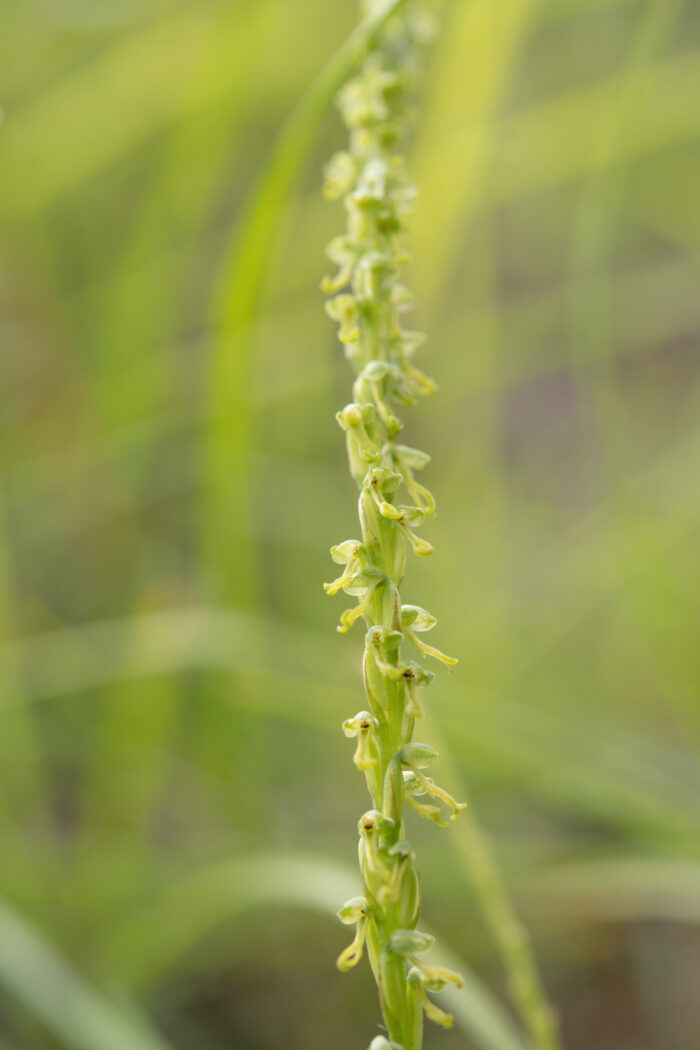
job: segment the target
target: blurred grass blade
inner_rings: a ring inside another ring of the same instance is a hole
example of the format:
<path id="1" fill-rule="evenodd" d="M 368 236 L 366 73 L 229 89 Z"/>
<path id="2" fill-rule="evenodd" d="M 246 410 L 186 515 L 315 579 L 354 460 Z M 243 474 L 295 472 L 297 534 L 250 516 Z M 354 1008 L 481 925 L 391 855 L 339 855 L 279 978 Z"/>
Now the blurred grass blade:
<path id="1" fill-rule="evenodd" d="M 211 38 L 217 27 L 205 5 L 186 5 L 110 46 L 52 84 L 16 113 L 12 107 L 6 114 L 3 130 L 5 186 L 11 190 L 0 195 L 0 216 L 13 222 L 30 217 L 102 170 L 134 152 L 171 121 L 177 112 L 178 94 L 173 91 L 172 72 L 176 68 L 182 77 L 197 57 L 213 46 Z M 95 99 L 107 119 L 95 120 Z"/>
<path id="2" fill-rule="evenodd" d="M 507 976 L 510 993 L 521 1020 L 536 1048 L 560 1047 L 554 1014 L 548 1002 L 528 931 L 517 915 L 488 838 L 482 829 L 471 802 L 451 832 L 451 838 L 489 926 Z M 447 781 L 460 798 L 469 798 L 458 772 L 451 750 L 430 719 L 430 731 L 442 761 Z"/>
<path id="3" fill-rule="evenodd" d="M 490 199 L 496 204 L 519 199 L 533 193 L 542 193 L 570 180 L 576 180 L 590 172 L 590 143 L 596 138 L 596 130 L 605 125 L 608 112 L 626 76 L 625 72 L 589 86 L 553 94 L 504 121 L 499 136 L 499 164 L 492 172 L 493 180 L 489 187 Z M 643 121 L 628 129 L 619 154 L 607 153 L 600 158 L 602 164 L 624 161 L 642 163 L 658 153 L 682 143 L 695 141 L 700 133 L 700 93 L 696 90 L 700 71 L 700 53 L 691 50 L 673 56 L 665 61 L 640 67 L 636 73 L 636 90 L 643 95 L 653 92 L 654 105 L 645 109 Z"/>
<path id="4" fill-rule="evenodd" d="M 5 659 L 0 658 L 0 709 L 3 718 L 0 724 L 0 769 L 2 776 L 2 789 L 0 793 L 0 834 L 5 826 L 14 827 L 17 823 L 17 813 L 35 813 L 42 805 L 46 796 L 45 773 L 41 758 L 34 721 L 31 711 L 26 708 L 17 650 L 11 642 L 5 644 L 5 639 L 11 635 L 15 604 L 11 576 L 9 545 L 6 541 L 4 514 L 4 492 L 0 489 L 0 651 L 5 651 Z M 4 861 L 4 868 L 10 868 L 18 863 L 22 870 L 26 889 L 37 894 L 45 890 L 42 869 L 33 862 L 31 830 L 23 825 L 11 857 Z M 8 704 L 8 710 L 2 711 L 2 704 Z"/>
<path id="5" fill-rule="evenodd" d="M 169 1044 L 165 1041 L 130 1010 L 112 1004 L 89 986 L 26 921 L 4 903 L 0 903 L 0 983 L 31 1013 L 37 1016 L 73 1050 L 170 1050 Z"/>
<path id="6" fill-rule="evenodd" d="M 294 109 L 279 137 L 264 171 L 260 174 L 221 269 L 215 312 L 216 343 L 212 349 L 209 428 L 206 457 L 206 490 L 203 527 L 204 574 L 208 595 L 225 602 L 234 599 L 239 606 L 254 606 L 257 587 L 256 558 L 249 539 L 255 532 L 250 527 L 253 479 L 250 464 L 252 416 L 250 389 L 250 361 L 252 353 L 253 325 L 272 246 L 280 239 L 284 208 L 307 157 L 319 125 L 328 114 L 334 94 L 356 66 L 387 19 L 402 6 L 403 0 L 385 0 L 363 21 L 338 50 Z"/>
<path id="7" fill-rule="evenodd" d="M 214 669 L 236 674 L 240 681 L 250 681 L 255 702 L 250 708 L 262 716 L 298 720 L 324 731 L 336 732 L 328 717 L 328 698 L 332 695 L 339 706 L 352 703 L 353 691 L 340 686 L 333 652 L 319 646 L 316 634 L 281 622 L 231 610 L 191 607 L 53 631 L 0 647 L 0 678 L 19 661 L 23 674 L 25 700 L 44 700 L 121 681 L 194 669 Z M 472 709 L 468 726 L 457 720 L 449 728 L 470 762 L 481 763 L 507 779 L 526 781 L 528 790 L 576 813 L 595 814 L 597 819 L 659 842 L 687 839 L 698 834 L 697 777 L 665 777 L 662 770 L 604 751 L 605 726 L 598 731 L 583 719 L 584 730 L 542 710 L 536 710 L 501 696 Z M 275 651 L 275 669 L 269 667 L 269 651 Z M 295 696 L 305 701 L 295 705 Z"/>
<path id="8" fill-rule="evenodd" d="M 359 891 L 356 874 L 321 856 L 274 853 L 241 857 L 203 869 L 162 890 L 135 914 L 125 916 L 115 925 L 104 947 L 110 966 L 138 985 L 157 983 L 205 935 L 246 911 L 275 907 L 304 909 L 335 917 L 339 904 Z M 435 950 L 441 961 L 464 976 L 464 989 L 441 993 L 463 1032 L 479 1050 L 529 1050 L 504 1010 L 459 956 L 437 942 Z"/>
<path id="9" fill-rule="evenodd" d="M 83 833 L 92 828 L 97 835 L 104 826 L 129 836 L 134 854 L 153 849 L 149 834 L 157 804 L 166 789 L 167 773 L 171 760 L 166 746 L 175 733 L 181 714 L 182 680 L 167 674 L 133 682 L 120 681 L 107 687 L 100 713 L 95 719 L 94 743 L 85 777 L 83 812 Z M 120 776 L 118 772 L 129 769 L 128 777 Z"/>
<path id="10" fill-rule="evenodd" d="M 438 939 L 434 947 L 425 954 L 426 961 L 446 966 L 462 975 L 465 985 L 460 989 L 449 983 L 440 994 L 440 1001 L 454 1014 L 457 1025 L 476 1047 L 485 1050 L 531 1050 L 530 1044 L 516 1028 L 509 1017 L 474 973 L 467 969 L 463 960 L 450 949 L 449 945 Z"/>
<path id="11" fill-rule="evenodd" d="M 495 5 L 491 0 L 473 0 L 469 3 L 453 3 L 444 23 L 428 91 L 429 95 L 413 167 L 422 202 L 412 220 L 411 246 L 415 256 L 414 271 L 421 304 L 429 315 L 439 308 L 441 298 L 451 286 L 449 275 L 454 255 L 479 204 L 484 180 L 490 176 L 491 143 L 497 128 L 492 117 L 516 66 L 540 6 L 539 0 L 503 0 Z M 464 91 L 465 68 L 468 72 L 469 91 Z M 445 163 L 445 143 L 449 142 L 449 163 Z"/>
<path id="12" fill-rule="evenodd" d="M 242 137 L 249 99 L 246 91 L 264 47 L 263 27 L 269 16 L 269 4 L 260 2 L 245 11 L 225 4 L 211 16 L 206 46 L 194 50 L 179 75 L 172 124 L 153 173 L 152 180 L 117 266 L 95 290 L 95 313 L 110 320 L 98 330 L 95 360 L 97 366 L 91 374 L 94 398 L 102 425 L 112 427 L 125 419 L 142 421 L 152 443 L 161 436 L 162 414 L 173 404 L 174 392 L 171 385 L 176 374 L 170 355 L 177 324 L 183 322 L 168 290 L 175 285 L 180 303 L 194 271 L 192 257 L 201 254 L 206 217 L 227 175 L 226 160 L 232 150 L 243 150 Z M 129 458 L 128 468 L 140 482 L 150 459 L 143 455 Z M 237 61 L 231 62 L 231 43 L 234 38 L 241 54 Z M 225 121 L 217 114 L 225 99 Z"/>
<path id="13" fill-rule="evenodd" d="M 578 923 L 583 919 L 622 921 L 647 920 L 700 923 L 700 863 L 696 861 L 648 857 L 621 857 L 588 860 L 560 865 L 538 873 L 526 891 L 526 899 L 536 912 L 545 911 L 549 915 L 570 917 Z"/>
<path id="14" fill-rule="evenodd" d="M 611 278 L 615 268 L 615 237 L 624 210 L 621 205 L 633 175 L 631 165 L 625 163 L 625 143 L 644 128 L 658 85 L 653 75 L 685 8 L 685 0 L 668 0 L 664 5 L 648 2 L 635 27 L 619 77 L 619 86 L 602 123 L 589 140 L 589 169 L 574 216 L 571 239 L 569 307 L 570 319 L 569 355 L 579 409 L 607 451 L 601 462 L 600 492 L 608 508 L 609 531 L 606 538 L 620 573 L 619 590 L 629 596 L 627 614 L 642 621 L 644 602 L 626 582 L 639 563 L 638 547 L 630 543 L 638 518 L 638 509 L 625 484 L 630 456 L 629 420 L 617 379 L 619 349 L 615 331 Z M 597 367 L 591 368 L 589 362 L 593 354 Z"/>
<path id="15" fill-rule="evenodd" d="M 264 618 L 236 611 L 192 606 L 184 608 L 95 622 L 79 627 L 68 627 L 0 645 L 0 682 L 20 663 L 29 700 L 40 700 L 136 678 L 154 676 L 196 668 L 208 668 L 231 671 L 257 665 L 264 667 L 269 664 L 269 645 L 273 645 L 280 663 L 288 664 L 289 670 L 309 671 L 318 665 L 319 654 L 315 635 L 288 625 L 269 622 Z M 12 710 L 16 698 L 4 694 L 0 699 L 0 706 Z M 333 667 L 330 657 L 325 667 Z"/>

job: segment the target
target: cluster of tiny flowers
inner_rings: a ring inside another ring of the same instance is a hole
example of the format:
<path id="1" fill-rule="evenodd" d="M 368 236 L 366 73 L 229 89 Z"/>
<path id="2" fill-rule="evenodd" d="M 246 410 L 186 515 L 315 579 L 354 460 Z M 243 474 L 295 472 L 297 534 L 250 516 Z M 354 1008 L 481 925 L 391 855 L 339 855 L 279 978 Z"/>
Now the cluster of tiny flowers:
<path id="1" fill-rule="evenodd" d="M 336 414 L 346 439 L 350 470 L 358 487 L 361 539 L 346 540 L 331 549 L 332 559 L 344 569 L 325 589 L 330 595 L 342 591 L 357 601 L 341 615 L 339 631 L 347 632 L 358 619 L 366 625 L 363 672 L 367 708 L 343 722 L 344 733 L 357 741 L 353 761 L 365 778 L 373 806 L 359 821 L 359 853 L 365 895 L 348 901 L 338 914 L 342 922 L 356 927 L 354 939 L 337 961 L 341 971 L 356 965 L 366 947 L 377 982 L 386 1034 L 373 1039 L 370 1050 L 420 1050 L 423 1014 L 447 1028 L 453 1020 L 428 995 L 449 983 L 462 984 L 457 973 L 425 963 L 420 956 L 431 945 L 431 937 L 417 929 L 421 893 L 413 849 L 405 838 L 404 805 L 444 827 L 463 807 L 423 771 L 437 754 L 430 746 L 413 741 L 414 724 L 423 714 L 421 692 L 435 677 L 432 672 L 402 653 L 405 643 L 451 667 L 457 662 L 421 639 L 437 622 L 424 608 L 402 603 L 399 592 L 409 548 L 419 556 L 429 555 L 434 548 L 416 532 L 435 512 L 435 500 L 415 476 L 430 460 L 426 454 L 399 442 L 403 426 L 396 410 L 432 392 L 436 385 L 414 365 L 414 354 L 423 336 L 403 328 L 400 316 L 412 307 L 412 295 L 398 278 L 405 256 L 397 241 L 414 196 L 401 151 L 408 126 L 417 77 L 417 51 L 428 35 L 427 19 L 411 7 L 388 22 L 358 74 L 339 92 L 338 105 L 350 135 L 349 150 L 336 153 L 326 168 L 325 195 L 331 199 L 343 198 L 347 212 L 347 232 L 331 241 L 326 253 L 339 270 L 323 280 L 329 316 L 339 324 L 339 337 L 356 376 L 352 402 Z"/>

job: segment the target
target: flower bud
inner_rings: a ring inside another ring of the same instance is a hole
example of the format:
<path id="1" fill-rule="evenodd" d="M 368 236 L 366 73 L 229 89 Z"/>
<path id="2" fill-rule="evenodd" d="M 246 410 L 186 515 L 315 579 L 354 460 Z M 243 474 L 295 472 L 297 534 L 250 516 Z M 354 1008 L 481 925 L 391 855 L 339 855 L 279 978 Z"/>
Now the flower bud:
<path id="1" fill-rule="evenodd" d="M 341 410 L 336 413 L 336 418 L 342 429 L 347 430 L 351 427 L 360 425 L 363 421 L 363 406 L 354 403 L 350 403 Z"/>
<path id="2" fill-rule="evenodd" d="M 396 444 L 393 450 L 395 458 L 399 460 L 402 464 L 412 470 L 422 469 L 430 462 L 431 458 L 427 453 L 401 444 Z"/>
<path id="3" fill-rule="evenodd" d="M 391 367 L 386 361 L 375 360 L 370 362 L 362 371 L 361 376 L 372 383 L 381 382 L 391 370 Z"/>
<path id="4" fill-rule="evenodd" d="M 407 957 L 426 950 L 432 946 L 434 942 L 434 938 L 430 935 L 414 930 L 399 929 L 392 932 L 389 939 L 389 944 L 392 951 L 397 954 Z"/>
<path id="5" fill-rule="evenodd" d="M 397 653 L 403 637 L 401 632 L 393 630 L 380 626 L 372 626 L 367 633 L 365 639 L 367 646 L 377 649 L 382 649 L 387 655 Z"/>
<path id="6" fill-rule="evenodd" d="M 367 126 L 384 119 L 389 115 L 386 104 L 381 94 L 377 89 L 377 85 L 371 81 L 367 75 L 360 75 L 347 82 L 337 96 L 337 104 L 342 113 L 346 123 L 351 129 Z"/>
<path id="7" fill-rule="evenodd" d="M 357 569 L 344 585 L 343 588 L 346 593 L 353 596 L 358 596 L 364 594 L 368 587 L 373 586 L 385 578 L 385 574 L 378 568 L 371 566 L 364 566 L 366 567 Z"/>
<path id="8" fill-rule="evenodd" d="M 346 719 L 343 723 L 343 731 L 346 737 L 350 738 L 354 738 L 364 731 L 368 731 L 377 725 L 376 721 L 370 712 L 362 711 L 350 719 Z"/>
<path id="9" fill-rule="evenodd" d="M 367 915 L 367 902 L 364 897 L 358 896 L 347 901 L 337 913 L 339 919 L 345 925 L 351 925 L 356 923 Z"/>
<path id="10" fill-rule="evenodd" d="M 352 559 L 358 558 L 360 551 L 364 549 L 360 541 L 354 540 L 348 540 L 334 546 L 329 550 L 333 561 L 339 564 L 346 564 Z"/>
<path id="11" fill-rule="evenodd" d="M 413 631 L 424 632 L 430 630 L 436 625 L 437 619 L 431 614 L 420 607 L 412 605 L 402 605 L 401 612 L 402 627 L 411 627 Z"/>
<path id="12" fill-rule="evenodd" d="M 358 823 L 358 830 L 361 837 L 364 835 L 378 832 L 384 820 L 382 813 L 377 810 L 369 810 L 363 814 Z"/>
<path id="13" fill-rule="evenodd" d="M 356 177 L 357 171 L 355 159 L 349 151 L 339 151 L 334 154 L 326 165 L 324 171 L 324 194 L 328 200 L 336 200 L 350 190 Z"/>
<path id="14" fill-rule="evenodd" d="M 375 893 L 382 884 L 390 879 L 391 873 L 384 859 L 380 854 L 380 834 L 393 828 L 393 821 L 389 821 L 378 810 L 370 810 L 363 815 L 358 824 L 358 829 L 360 837 L 359 849 L 360 861 L 366 885 Z"/>
<path id="15" fill-rule="evenodd" d="M 369 630 L 365 638 L 366 652 L 370 654 L 375 665 L 384 677 L 393 680 L 401 677 L 402 669 L 398 664 L 393 661 L 398 661 L 399 647 L 403 637 L 400 632 L 387 630 L 386 628 L 374 627 Z"/>
<path id="16" fill-rule="evenodd" d="M 386 177 L 388 173 L 386 161 L 377 157 L 369 160 L 365 165 L 362 171 L 359 182 L 362 190 L 368 195 L 378 199 L 384 196 L 386 189 Z"/>
<path id="17" fill-rule="evenodd" d="M 426 686 L 436 677 L 413 661 L 409 661 L 401 668 L 401 676 L 404 682 L 406 699 L 405 710 L 406 714 L 412 718 L 422 717 L 424 713 L 417 691 L 418 686 Z"/>
<path id="18" fill-rule="evenodd" d="M 325 307 L 328 314 L 332 319 L 339 323 L 339 338 L 343 343 L 354 342 L 359 336 L 357 303 L 354 297 L 348 294 L 341 294 L 326 302 Z"/>
<path id="19" fill-rule="evenodd" d="M 426 744 L 415 742 L 411 742 L 403 745 L 398 754 L 401 762 L 413 766 L 420 768 L 438 756 L 438 752 L 432 747 Z"/>
<path id="20" fill-rule="evenodd" d="M 414 661 L 407 661 L 402 672 L 404 678 L 411 680 L 415 686 L 420 686 L 422 687 L 430 685 L 435 679 L 435 674 L 425 669 L 420 665 Z"/>
<path id="21" fill-rule="evenodd" d="M 389 855 L 404 858 L 412 858 L 414 855 L 411 845 L 407 840 L 401 840 L 394 844 L 388 851 Z"/>
<path id="22" fill-rule="evenodd" d="M 391 492 L 398 488 L 402 481 L 401 475 L 385 467 L 380 467 L 369 470 L 366 480 L 367 485 L 387 492 Z"/>
<path id="23" fill-rule="evenodd" d="M 427 793 L 425 788 L 414 772 L 410 770 L 403 770 L 402 775 L 403 783 L 405 791 L 411 795 L 424 795 Z"/>
<path id="24" fill-rule="evenodd" d="M 416 506 L 400 506 L 401 518 L 407 526 L 414 528 L 419 527 L 425 523 L 426 512 L 423 509 Z"/>

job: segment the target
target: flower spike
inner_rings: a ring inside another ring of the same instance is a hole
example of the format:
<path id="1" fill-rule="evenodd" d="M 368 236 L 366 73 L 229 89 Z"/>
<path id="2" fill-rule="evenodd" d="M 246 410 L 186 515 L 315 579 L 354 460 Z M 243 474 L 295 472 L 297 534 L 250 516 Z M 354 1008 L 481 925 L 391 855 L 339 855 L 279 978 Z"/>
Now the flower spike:
<path id="1" fill-rule="evenodd" d="M 374 1037 L 369 1050 L 420 1050 L 421 1012 L 447 1026 L 451 1019 L 429 999 L 426 992 L 444 984 L 448 971 L 424 967 L 417 958 L 433 940 L 416 929 L 420 906 L 420 882 L 413 850 L 405 838 L 406 807 L 446 827 L 442 806 L 455 818 L 463 806 L 421 771 L 435 755 L 427 745 L 411 743 L 414 723 L 424 713 L 417 690 L 433 681 L 433 674 L 401 654 L 407 641 L 450 666 L 457 662 L 417 637 L 437 622 L 422 607 L 402 604 L 399 592 L 410 551 L 421 557 L 433 552 L 431 543 L 416 533 L 435 513 L 435 499 L 414 475 L 428 465 L 429 455 L 398 441 L 404 425 L 398 412 L 437 389 L 412 361 L 423 336 L 402 328 L 401 315 L 414 307 L 414 295 L 399 279 L 407 254 L 398 238 L 415 194 L 406 173 L 404 149 L 415 91 L 418 47 L 427 37 L 416 0 L 408 0 L 379 32 L 363 65 L 341 90 L 336 100 L 350 135 L 349 149 L 335 154 L 326 169 L 325 192 L 330 199 L 344 198 L 348 228 L 330 243 L 326 253 L 338 272 L 323 279 L 322 289 L 333 298 L 325 304 L 354 375 L 351 400 L 335 417 L 345 434 L 350 472 L 359 490 L 361 539 L 346 541 L 331 549 L 333 560 L 344 568 L 338 577 L 323 586 L 330 596 L 341 592 L 356 597 L 358 604 L 342 613 L 338 630 L 344 633 L 360 618 L 367 623 L 362 671 L 367 708 L 343 723 L 343 733 L 356 741 L 353 763 L 364 774 L 372 805 L 359 822 L 359 856 L 365 896 L 351 900 L 339 914 L 342 921 L 356 924 L 356 937 L 337 960 L 341 971 L 356 965 L 366 944 L 378 982 L 385 1034 Z M 378 13 L 387 0 L 363 0 L 368 12 Z M 425 795 L 439 804 L 420 801 Z"/>

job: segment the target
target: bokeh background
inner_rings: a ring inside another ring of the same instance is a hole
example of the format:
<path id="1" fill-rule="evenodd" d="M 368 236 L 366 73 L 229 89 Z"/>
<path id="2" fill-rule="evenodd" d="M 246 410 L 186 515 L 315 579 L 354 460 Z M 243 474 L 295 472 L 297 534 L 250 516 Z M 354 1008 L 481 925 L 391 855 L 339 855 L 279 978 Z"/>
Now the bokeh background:
<path id="1" fill-rule="evenodd" d="M 349 399 L 350 377 L 318 290 L 325 243 L 343 227 L 343 209 L 320 198 L 320 167 L 344 137 L 330 105 L 309 106 L 275 155 L 277 136 L 293 107 L 356 23 L 355 4 L 317 0 L 5 0 L 1 9 L 1 217 L 0 870 L 0 1046 L 5 1050 L 358 1050 L 376 1030 L 377 1010 L 368 966 L 341 977 L 333 962 L 348 936 L 332 914 L 355 877 L 355 823 L 367 801 L 339 723 L 362 705 L 358 668 L 360 635 L 335 635 L 342 600 L 325 598 L 329 546 L 355 533 L 355 501 L 333 412 Z M 441 513 L 426 531 L 437 553 L 411 564 L 404 595 L 439 616 L 435 642 L 461 659 L 454 676 L 441 675 L 426 698 L 431 721 L 420 736 L 443 741 L 450 784 L 468 797 L 472 823 L 409 828 L 423 868 L 425 920 L 462 959 L 486 1018 L 484 1033 L 427 1031 L 425 1047 L 511 1049 L 507 984 L 475 884 L 474 823 L 477 813 L 519 913 L 527 923 L 569 1050 L 699 1050 L 700 968 L 700 490 L 700 6 L 690 0 L 447 0 L 438 7 L 443 30 L 431 49 L 410 164 L 421 193 L 407 242 L 413 258 L 406 278 L 419 297 L 414 324 L 430 332 L 420 360 L 442 389 L 406 417 L 408 442 L 433 453 L 426 477 Z"/>

